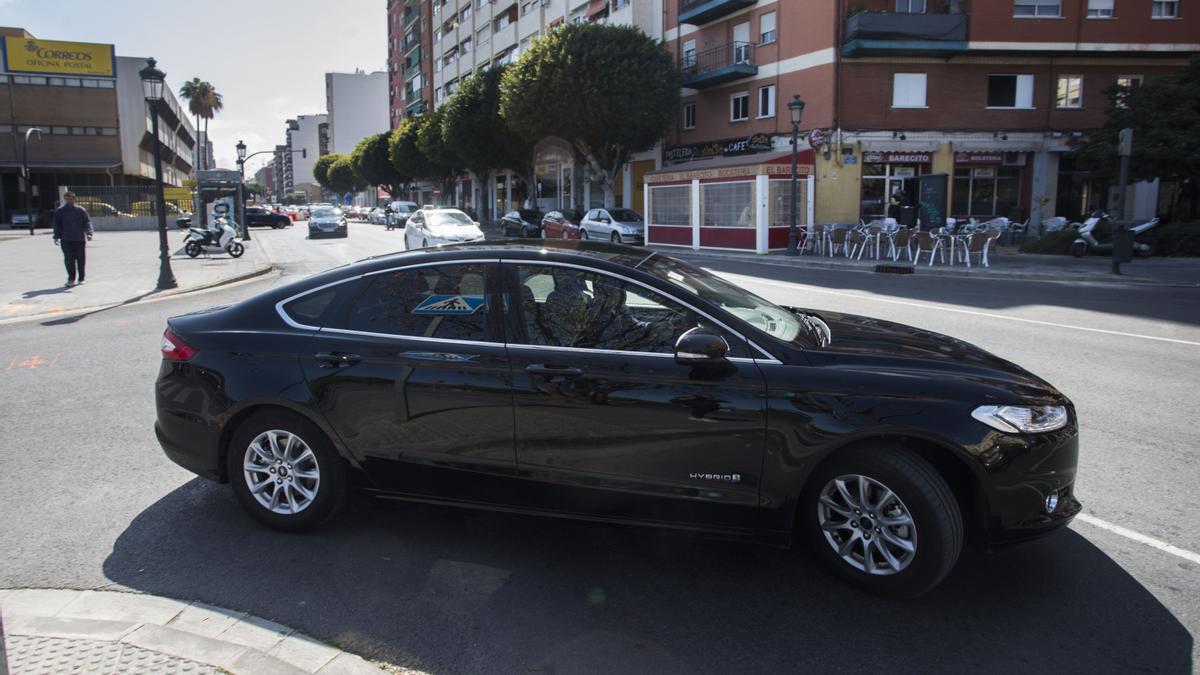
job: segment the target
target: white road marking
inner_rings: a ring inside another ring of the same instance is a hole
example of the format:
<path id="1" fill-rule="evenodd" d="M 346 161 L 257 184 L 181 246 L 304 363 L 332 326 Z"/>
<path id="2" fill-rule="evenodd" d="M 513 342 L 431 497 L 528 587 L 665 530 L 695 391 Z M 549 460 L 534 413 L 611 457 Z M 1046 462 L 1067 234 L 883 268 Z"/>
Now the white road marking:
<path id="1" fill-rule="evenodd" d="M 727 273 L 720 273 L 710 268 L 708 271 L 730 278 L 742 279 L 749 282 L 788 288 L 803 286 L 806 291 L 836 295 L 860 299 L 955 313 L 1076 330 L 1195 346 L 1200 346 L 1200 342 L 1156 336 L 1117 331 L 1066 324 L 950 307 L 932 304 L 876 297 L 817 288 L 808 285 L 764 280 L 759 278 Z"/>
<path id="2" fill-rule="evenodd" d="M 1080 521 L 1108 531 L 1145 545 L 1182 558 L 1190 562 L 1200 565 L 1200 554 L 1186 550 L 1118 525 L 1114 524 L 1084 513 L 1079 513 L 1075 521 Z"/>

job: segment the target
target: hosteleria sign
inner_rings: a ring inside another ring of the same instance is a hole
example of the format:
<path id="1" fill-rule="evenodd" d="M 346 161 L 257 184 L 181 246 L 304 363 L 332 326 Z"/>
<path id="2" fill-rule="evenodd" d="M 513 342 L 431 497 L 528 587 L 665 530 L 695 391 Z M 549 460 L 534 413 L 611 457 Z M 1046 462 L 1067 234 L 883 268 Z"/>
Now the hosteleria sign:
<path id="1" fill-rule="evenodd" d="M 5 37 L 3 41 L 3 62 L 5 71 L 13 73 L 47 74 L 80 76 L 115 77 L 114 45 L 44 40 L 31 38 Z"/>

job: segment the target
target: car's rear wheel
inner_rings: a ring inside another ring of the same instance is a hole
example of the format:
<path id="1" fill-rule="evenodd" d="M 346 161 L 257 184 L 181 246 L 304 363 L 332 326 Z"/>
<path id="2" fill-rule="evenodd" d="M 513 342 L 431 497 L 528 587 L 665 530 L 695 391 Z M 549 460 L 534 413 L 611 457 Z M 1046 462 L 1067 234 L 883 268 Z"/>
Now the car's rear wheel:
<path id="1" fill-rule="evenodd" d="M 345 467 L 329 440 L 314 424 L 293 413 L 271 411 L 252 416 L 236 429 L 231 439 L 227 460 L 230 483 L 239 502 L 256 520 L 275 529 L 294 532 L 314 529 L 334 516 L 344 503 L 347 489 Z"/>
<path id="2" fill-rule="evenodd" d="M 890 443 L 844 451 L 823 464 L 811 478 L 802 500 L 798 523 L 814 555 L 836 575 L 870 592 L 893 597 L 915 597 L 932 589 L 947 575 L 957 561 L 963 542 L 962 516 L 951 489 L 931 465 L 904 447 Z"/>

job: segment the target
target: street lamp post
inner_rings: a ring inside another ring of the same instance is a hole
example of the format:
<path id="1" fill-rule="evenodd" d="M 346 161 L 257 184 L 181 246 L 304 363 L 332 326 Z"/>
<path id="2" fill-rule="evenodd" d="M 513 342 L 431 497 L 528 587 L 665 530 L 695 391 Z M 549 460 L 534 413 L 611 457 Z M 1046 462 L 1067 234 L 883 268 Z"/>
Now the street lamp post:
<path id="1" fill-rule="evenodd" d="M 805 103 L 797 94 L 787 105 L 792 126 L 792 142 L 790 212 L 790 220 L 787 253 L 790 257 L 799 255 L 799 239 L 797 206 L 798 202 L 798 134 Z"/>
<path id="2" fill-rule="evenodd" d="M 31 127 L 25 131 L 22 159 L 22 174 L 24 182 L 24 188 L 23 195 L 24 205 L 29 225 L 30 235 L 34 235 L 34 229 L 35 223 L 32 212 L 31 199 L 32 186 L 30 181 L 31 176 L 28 164 L 28 148 L 30 136 L 36 134 L 38 141 L 42 140 L 43 129 L 36 127 Z"/>
<path id="3" fill-rule="evenodd" d="M 157 69 L 155 59 L 148 58 L 146 67 L 139 71 L 143 86 L 144 97 L 151 114 L 156 190 L 156 210 L 158 219 L 160 266 L 157 288 L 161 290 L 174 288 L 178 286 L 170 266 L 166 224 L 164 188 L 163 182 L 158 117 L 158 107 L 162 101 L 165 73 Z"/>
<path id="4" fill-rule="evenodd" d="M 239 191 L 242 202 L 242 207 L 244 207 L 245 195 L 245 177 L 244 170 L 247 157 L 247 147 L 242 139 L 236 144 L 237 158 L 241 187 Z M 242 229 L 242 235 L 245 240 L 250 240 L 249 228 L 243 211 L 241 227 Z"/>
<path id="5" fill-rule="evenodd" d="M 247 147 L 243 141 L 239 140 L 236 147 L 240 177 L 243 182 L 245 177 L 244 172 L 244 168 L 247 157 Z"/>

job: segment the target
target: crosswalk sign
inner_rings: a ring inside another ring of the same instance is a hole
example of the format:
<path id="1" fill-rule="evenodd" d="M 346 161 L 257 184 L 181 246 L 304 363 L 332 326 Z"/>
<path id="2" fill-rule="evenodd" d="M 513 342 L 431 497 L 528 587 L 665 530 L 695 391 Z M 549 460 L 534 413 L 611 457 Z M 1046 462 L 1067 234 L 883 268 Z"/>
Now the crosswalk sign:
<path id="1" fill-rule="evenodd" d="M 470 315 L 486 306 L 485 296 L 481 295 L 431 295 L 410 312 L 415 315 Z"/>

